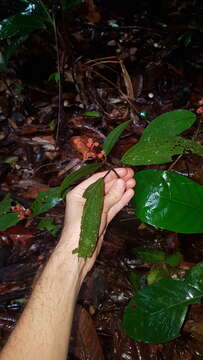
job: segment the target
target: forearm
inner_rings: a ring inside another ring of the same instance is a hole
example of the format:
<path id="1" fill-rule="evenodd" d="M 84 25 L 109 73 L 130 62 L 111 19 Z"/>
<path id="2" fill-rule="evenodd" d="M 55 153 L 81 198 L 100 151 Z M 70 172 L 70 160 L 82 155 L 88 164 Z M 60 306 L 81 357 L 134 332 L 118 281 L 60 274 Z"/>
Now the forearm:
<path id="1" fill-rule="evenodd" d="M 76 299 L 81 283 L 81 275 L 82 263 L 78 261 L 77 256 L 67 256 L 68 249 L 62 240 L 57 247 L 48 262 L 42 274 L 38 280 L 25 310 L 22 315 L 16 328 L 11 335 L 0 356 L 0 360 L 35 360 L 40 358 L 44 360 L 65 360 L 67 355 L 68 343 L 71 327 L 74 308 Z"/>

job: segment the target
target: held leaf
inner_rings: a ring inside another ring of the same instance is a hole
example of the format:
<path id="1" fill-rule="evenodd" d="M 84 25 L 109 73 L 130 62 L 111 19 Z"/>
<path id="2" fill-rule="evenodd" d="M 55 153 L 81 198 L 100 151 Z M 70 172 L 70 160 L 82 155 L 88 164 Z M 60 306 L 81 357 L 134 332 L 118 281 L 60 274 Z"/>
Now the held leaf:
<path id="1" fill-rule="evenodd" d="M 104 179 L 100 178 L 94 183 L 89 186 L 85 191 L 83 196 L 86 200 L 84 207 L 83 212 L 81 223 L 81 230 L 79 244 L 79 248 L 74 250 L 74 253 L 78 253 L 78 256 L 84 258 L 91 257 L 95 249 L 98 237 L 103 207 L 104 197 Z"/>
<path id="2" fill-rule="evenodd" d="M 144 170 L 136 173 L 136 194 L 133 199 L 133 204 L 137 217 L 141 219 L 143 222 L 168 230 L 181 233 L 203 233 L 203 187 L 197 183 L 186 177 L 170 171 L 152 170 Z"/>
<path id="3" fill-rule="evenodd" d="M 105 152 L 105 154 L 106 158 L 118 140 L 121 134 L 124 130 L 129 124 L 132 121 L 130 120 L 123 123 L 118 126 L 112 131 L 111 131 L 107 137 L 104 142 L 103 147 L 102 147 Z"/>

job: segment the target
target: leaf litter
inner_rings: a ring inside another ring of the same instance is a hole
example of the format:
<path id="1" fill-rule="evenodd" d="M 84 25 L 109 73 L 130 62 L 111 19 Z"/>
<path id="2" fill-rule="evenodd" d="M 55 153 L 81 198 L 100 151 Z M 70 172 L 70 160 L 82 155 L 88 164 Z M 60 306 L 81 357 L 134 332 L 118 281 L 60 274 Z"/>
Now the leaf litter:
<path id="1" fill-rule="evenodd" d="M 58 201 L 58 188 L 66 176 L 88 164 L 101 153 L 106 136 L 118 125 L 131 120 L 131 124 L 124 131 L 108 158 L 112 165 L 116 167 L 121 156 L 133 144 L 137 143 L 148 123 L 162 113 L 182 108 L 201 114 L 202 108 L 199 102 L 203 95 L 203 79 L 201 58 L 202 50 L 198 28 L 188 22 L 188 17 L 200 18 L 202 9 L 197 0 L 196 8 L 183 2 L 182 9 L 177 1 L 161 9 L 150 7 L 150 16 L 145 5 L 118 4 L 114 6 L 105 1 L 95 6 L 94 1 L 88 1 L 84 10 L 75 9 L 69 17 L 68 28 L 72 52 L 68 65 L 64 69 L 61 123 L 57 140 L 56 127 L 59 108 L 58 83 L 47 81 L 51 73 L 56 74 L 55 57 L 55 40 L 51 39 L 52 48 L 48 44 L 51 38 L 44 32 L 33 33 L 24 46 L 18 49 L 18 55 L 10 59 L 9 65 L 2 74 L 0 82 L 0 154 L 1 200 L 9 193 L 14 202 L 29 210 L 38 193 L 53 188 L 55 206 Z M 92 325 L 87 325 L 93 342 L 98 349 L 98 358 L 115 359 L 156 359 L 160 356 L 166 359 L 200 359 L 202 348 L 202 308 L 197 304 L 192 306 L 181 336 L 169 344 L 153 345 L 141 344 L 125 336 L 120 326 L 123 309 L 134 293 L 126 274 L 136 270 L 143 276 L 148 269 L 146 264 L 138 261 L 132 255 L 131 248 L 148 247 L 163 251 L 169 255 L 175 251 L 181 251 L 184 257 L 179 269 L 183 272 L 202 259 L 203 240 L 197 234 L 190 239 L 185 235 L 172 236 L 168 231 L 159 231 L 149 226 L 142 227 L 139 221 L 132 216 L 132 209 L 130 204 L 120 214 L 108 229 L 103 248 L 94 270 L 86 279 L 86 289 L 82 288 L 78 299 L 92 316 L 84 321 L 92 323 L 98 334 L 92 330 Z M 1 232 L 0 265 L 0 305 L 1 345 L 4 344 L 24 305 L 20 300 L 28 298 L 34 277 L 40 266 L 46 262 L 57 241 L 55 233 L 63 224 L 64 204 L 61 202 L 47 212 L 39 214 L 41 225 L 34 218 L 26 217 L 22 223 Z M 177 171 L 203 184 L 203 159 L 187 152 L 174 166 Z M 200 118 L 186 133 L 186 138 L 194 137 L 200 146 L 203 141 L 202 123 Z M 72 344 L 69 358 L 75 354 L 80 357 L 84 349 L 80 340 L 76 345 Z M 74 138 L 81 141 L 82 145 L 74 145 Z M 6 197 L 7 207 L 11 206 L 10 198 Z M 155 169 L 168 169 L 163 164 Z M 140 115 L 143 111 L 148 113 L 147 118 Z M 75 21 L 77 10 L 81 16 Z M 43 52 L 43 60 L 37 61 Z M 62 50 L 61 61 L 66 52 Z M 77 321 L 82 326 L 79 315 Z M 9 157 L 15 159 L 8 162 Z"/>

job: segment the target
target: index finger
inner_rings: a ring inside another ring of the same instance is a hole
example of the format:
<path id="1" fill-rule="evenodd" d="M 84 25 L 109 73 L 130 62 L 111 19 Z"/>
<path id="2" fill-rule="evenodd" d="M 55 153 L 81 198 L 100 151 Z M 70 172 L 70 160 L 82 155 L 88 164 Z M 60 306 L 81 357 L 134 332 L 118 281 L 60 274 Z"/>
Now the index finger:
<path id="1" fill-rule="evenodd" d="M 105 180 L 105 184 L 113 180 L 117 179 L 117 177 L 116 173 L 122 178 L 124 178 L 128 174 L 129 170 L 132 174 L 131 176 L 133 176 L 134 173 L 132 169 L 130 168 L 115 168 L 115 172 L 113 171 L 109 171 L 109 170 L 97 173 L 93 175 L 89 178 L 85 180 L 74 189 L 73 191 L 78 189 L 83 190 L 84 190 L 90 185 L 96 181 L 100 178 L 104 177 L 108 172 L 109 172 L 109 173 L 106 177 Z"/>

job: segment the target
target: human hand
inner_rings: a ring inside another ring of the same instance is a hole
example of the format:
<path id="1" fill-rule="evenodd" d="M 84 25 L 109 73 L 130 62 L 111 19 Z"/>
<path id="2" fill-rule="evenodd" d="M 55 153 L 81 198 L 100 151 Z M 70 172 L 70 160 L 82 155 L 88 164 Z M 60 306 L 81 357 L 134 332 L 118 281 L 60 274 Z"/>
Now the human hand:
<path id="1" fill-rule="evenodd" d="M 86 260 L 79 258 L 77 254 L 72 254 L 72 251 L 79 246 L 79 242 L 83 209 L 86 200 L 83 197 L 84 192 L 88 186 L 100 178 L 107 174 L 107 171 L 94 174 L 89 178 L 77 186 L 67 194 L 66 201 L 66 208 L 63 233 L 59 245 L 63 244 L 66 248 L 69 254 L 69 259 L 67 260 L 73 262 L 73 259 L 77 259 L 77 263 L 83 264 L 83 279 L 86 274 L 92 267 L 101 248 L 103 238 L 106 228 L 110 222 L 115 216 L 130 200 L 133 197 L 134 193 L 133 187 L 135 186 L 135 180 L 131 177 L 135 174 L 131 168 L 118 168 L 114 169 L 120 178 L 117 177 L 114 171 L 112 171 L 104 178 L 105 188 L 104 204 L 103 208 L 99 233 L 99 238 L 94 252 L 91 258 L 87 258 Z"/>

